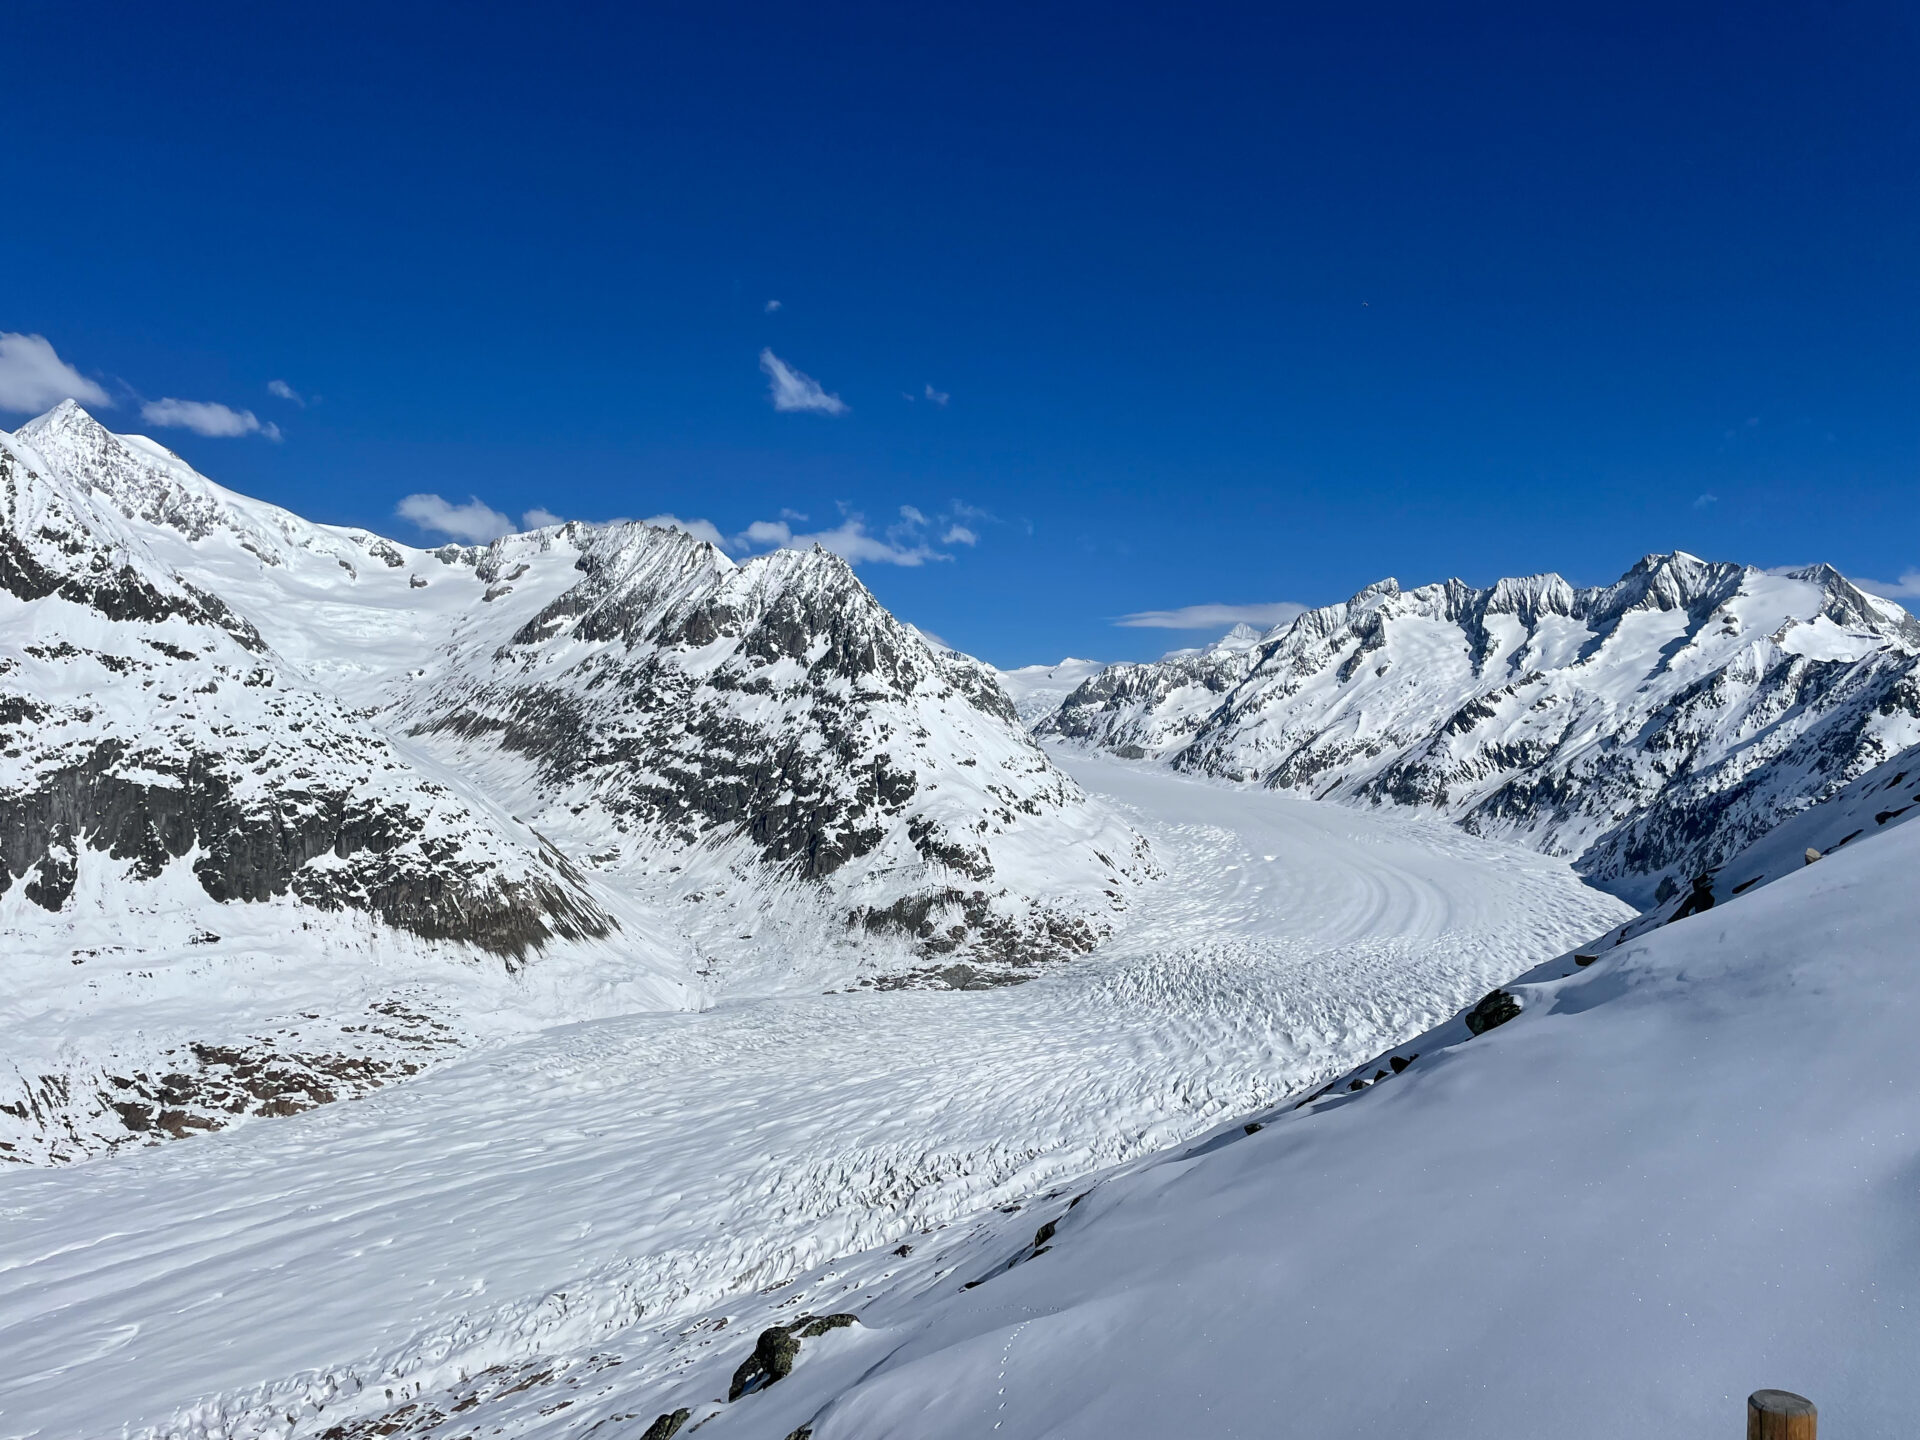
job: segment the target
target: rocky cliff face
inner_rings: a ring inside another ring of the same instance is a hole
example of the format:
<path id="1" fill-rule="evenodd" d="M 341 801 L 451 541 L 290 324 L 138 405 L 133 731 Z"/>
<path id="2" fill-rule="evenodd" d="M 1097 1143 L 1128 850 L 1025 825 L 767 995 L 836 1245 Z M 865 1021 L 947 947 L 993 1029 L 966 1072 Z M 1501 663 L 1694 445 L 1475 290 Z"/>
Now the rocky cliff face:
<path id="1" fill-rule="evenodd" d="M 1643 904 L 1660 885 L 1687 880 L 1920 737 L 1920 624 L 1899 607 L 1864 594 L 1826 565 L 1780 575 L 1678 554 L 1649 556 L 1613 585 L 1579 590 L 1553 574 L 1500 582 L 1482 590 L 1454 581 L 1404 592 L 1390 579 L 1269 633 L 1253 651 L 1219 650 L 1145 665 L 1113 667 L 1068 698 L 1041 733 L 1204 773 L 1342 801 L 1428 808 L 1472 829 L 1574 857 L 1594 879 Z"/>

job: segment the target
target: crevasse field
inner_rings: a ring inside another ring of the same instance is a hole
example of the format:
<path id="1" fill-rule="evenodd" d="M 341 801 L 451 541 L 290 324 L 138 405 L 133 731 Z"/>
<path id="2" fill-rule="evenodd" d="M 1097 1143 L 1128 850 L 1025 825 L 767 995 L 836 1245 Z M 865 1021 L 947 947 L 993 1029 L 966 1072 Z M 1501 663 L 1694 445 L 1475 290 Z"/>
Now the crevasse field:
<path id="1" fill-rule="evenodd" d="M 1028 1223 L 1011 1209 L 1303 1091 L 1442 1021 L 1494 985 L 1624 920 L 1627 907 L 1580 884 L 1563 863 L 1407 815 L 1367 813 L 1081 758 L 1061 761 L 1147 835 L 1165 875 L 1143 893 L 1119 936 L 1093 956 L 1026 985 L 978 992 L 889 992 L 730 1000 L 698 1013 L 650 1012 L 582 1022 L 504 1042 L 367 1098 L 99 1162 L 0 1176 L 0 1434 L 11 1436 L 281 1437 L 371 1434 L 400 1405 L 406 1434 L 578 1434 L 628 1411 L 602 1435 L 639 1434 L 668 1390 L 703 1385 L 752 1345 L 749 1321 L 800 1276 L 816 1290 L 841 1257 L 918 1244 L 917 1285 L 953 1289 L 936 1245 Z M 1005 1434 L 1075 1433 L 1053 1409 L 993 1411 Z M 988 1434 L 979 1406 L 948 1426 L 941 1434 Z M 739 1433 L 764 1432 L 745 1403 L 721 1417 Z M 819 1354 L 864 1342 L 838 1331 L 813 1345 Z M 1310 1211 L 1275 1220 L 1298 1234 Z"/>

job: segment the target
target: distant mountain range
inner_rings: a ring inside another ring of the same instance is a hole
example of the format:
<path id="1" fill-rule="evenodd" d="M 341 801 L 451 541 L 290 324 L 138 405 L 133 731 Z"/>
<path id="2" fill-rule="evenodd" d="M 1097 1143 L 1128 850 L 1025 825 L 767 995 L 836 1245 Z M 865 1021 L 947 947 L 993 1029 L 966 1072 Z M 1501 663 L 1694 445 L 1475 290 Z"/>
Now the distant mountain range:
<path id="1" fill-rule="evenodd" d="M 1192 772 L 1349 803 L 1425 808 L 1470 830 L 1576 859 L 1583 874 L 1634 902 L 1647 905 L 1920 738 L 1920 623 L 1896 604 L 1865 593 L 1824 564 L 1779 574 L 1677 553 L 1647 556 L 1612 586 L 1576 589 L 1555 574 L 1505 580 L 1484 589 L 1453 580 L 1408 591 L 1385 579 L 1340 604 L 1309 612 L 1251 642 L 1240 632 L 1212 648 L 1100 669 L 1037 724 L 1039 735 Z"/>

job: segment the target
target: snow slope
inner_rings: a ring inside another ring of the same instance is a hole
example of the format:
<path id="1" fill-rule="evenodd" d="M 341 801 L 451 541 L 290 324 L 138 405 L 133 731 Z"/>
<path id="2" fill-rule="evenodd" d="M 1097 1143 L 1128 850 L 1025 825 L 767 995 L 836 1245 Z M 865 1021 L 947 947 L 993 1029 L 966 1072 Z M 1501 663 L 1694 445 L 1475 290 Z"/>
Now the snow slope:
<path id="1" fill-rule="evenodd" d="M 1456 1018 L 1399 1047 L 1413 1062 L 1359 1089 L 1256 1112 L 1188 1145 L 885 1244 L 698 1313 L 657 1313 L 570 1347 L 477 1370 L 447 1362 L 376 1387 L 285 1385 L 243 1419 L 210 1405 L 162 1434 L 634 1435 L 678 1409 L 715 1440 L 1157 1436 L 1584 1437 L 1738 1434 L 1748 1391 L 1778 1386 L 1814 1397 L 1832 1434 L 1898 1435 L 1909 1425 L 1911 1357 L 1920 1346 L 1920 1075 L 1906 1062 L 1920 1010 L 1911 939 L 1920 923 L 1920 826 L 1888 824 L 1868 839 L 1578 967 L 1566 956 L 1507 986 L 1525 1008 L 1476 1038 Z M 767 1327 L 846 1313 L 855 1323 L 802 1339 L 791 1375 L 728 1402 L 729 1381 Z M 140 1364 L 150 1343 L 140 1303 L 106 1302 L 89 1281 L 90 1332 L 79 1316 L 47 1317 L 70 1347 L 83 1336 Z M 53 1400 L 59 1369 L 18 1385 L 33 1417 L 87 1436 L 86 1399 Z M 103 1243 L 93 1226 L 62 1234 L 36 1215 L 26 1254 Z M 113 1252 L 50 1263 L 110 1279 Z M 71 1370 L 81 1397 L 111 1368 L 93 1355 Z"/>
<path id="2" fill-rule="evenodd" d="M 1502 581 L 1484 590 L 1453 581 L 1403 592 L 1391 579 L 1272 631 L 1251 651 L 1224 646 L 1147 665 L 1114 665 L 1082 686 L 1041 725 L 1039 732 L 1134 758 L 1159 758 L 1179 768 L 1353 803 L 1407 805 L 1443 814 L 1476 833 L 1509 838 L 1579 861 L 1580 870 L 1639 905 L 1667 882 L 1683 883 L 1920 737 L 1920 623 L 1895 604 L 1863 593 L 1826 565 L 1780 574 L 1676 554 L 1648 556 L 1612 586 L 1577 590 L 1554 574 Z"/>
<path id="3" fill-rule="evenodd" d="M 503 1044 L 362 1100 L 91 1166 L 0 1174 L 0 1343 L 12 1361 L 0 1381 L 0 1435 L 312 1435 L 388 1412 L 422 1386 L 450 1413 L 463 1375 L 532 1417 L 561 1398 L 558 1378 L 629 1369 L 649 1393 L 688 1354 L 737 1358 L 737 1327 L 704 1348 L 715 1316 L 779 1304 L 752 1292 L 864 1247 L 931 1244 L 918 1233 L 974 1215 L 1189 1137 L 1224 1116 L 1275 1103 L 1440 1020 L 1480 992 L 1626 914 L 1555 861 L 1416 816 L 1369 814 L 1088 759 L 1074 773 L 1148 835 L 1169 874 L 1145 888 L 1108 947 L 1024 986 L 967 992 L 852 991 L 592 1021 Z M 573 1406 L 555 1426 L 607 1414 Z"/>
<path id="4" fill-rule="evenodd" d="M 819 1440 L 893 1436 L 1263 1435 L 1487 1437 L 1739 1434 L 1744 1395 L 1765 1385 L 1812 1395 L 1833 1434 L 1895 1435 L 1910 1425 L 1910 1362 L 1920 1344 L 1919 1075 L 1905 1062 L 1920 1011 L 1911 940 L 1920 919 L 1920 828 L 1905 826 L 1654 935 L 1573 974 L 1515 987 L 1528 1008 L 1504 1027 L 1422 1056 L 1401 1076 L 1116 1177 L 1072 1209 L 1059 1197 L 902 1265 L 871 1257 L 811 1286 L 807 1308 L 857 1310 L 861 1326 L 808 1356 L 783 1385 L 727 1406 L 704 1405 L 744 1336 L 665 1384 L 614 1402 L 647 1413 L 686 1403 L 718 1412 L 703 1435 L 780 1437 L 805 1424 Z M 1057 1222 L 1047 1254 L 1033 1256 L 1040 1222 Z M 561 1433 L 551 1420 L 518 1433 Z"/>

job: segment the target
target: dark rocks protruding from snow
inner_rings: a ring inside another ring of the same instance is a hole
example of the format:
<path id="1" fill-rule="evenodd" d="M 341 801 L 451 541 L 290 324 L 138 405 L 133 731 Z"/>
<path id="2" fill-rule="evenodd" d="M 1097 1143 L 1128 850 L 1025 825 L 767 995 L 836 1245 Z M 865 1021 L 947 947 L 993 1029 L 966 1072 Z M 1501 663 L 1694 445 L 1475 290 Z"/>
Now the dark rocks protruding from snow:
<path id="1" fill-rule="evenodd" d="M 1463 1018 L 1472 1035 L 1478 1036 L 1509 1021 L 1522 1013 L 1522 1007 L 1516 997 L 1502 989 L 1496 989 L 1481 999 Z"/>
<path id="2" fill-rule="evenodd" d="M 770 1327 L 759 1334 L 753 1353 L 735 1370 L 728 1394 L 729 1402 L 778 1382 L 791 1373 L 803 1340 L 820 1336 L 832 1330 L 856 1324 L 857 1317 L 849 1313 L 836 1313 L 824 1317 L 802 1316 L 785 1326 Z"/>
<path id="3" fill-rule="evenodd" d="M 671 1440 L 679 1431 L 691 1415 L 691 1410 L 686 1407 L 670 1412 L 661 1414 L 641 1436 L 641 1440 Z"/>
<path id="4" fill-rule="evenodd" d="M 1712 874 L 1702 874 L 1693 878 L 1691 892 L 1674 912 L 1668 923 L 1686 918 L 1710 909 L 1715 905 Z"/>
<path id="5" fill-rule="evenodd" d="M 800 1350 L 800 1341 L 789 1327 L 777 1326 L 766 1329 L 759 1335 L 753 1353 L 735 1370 L 727 1396 L 730 1403 L 745 1394 L 770 1386 L 789 1375 Z"/>

